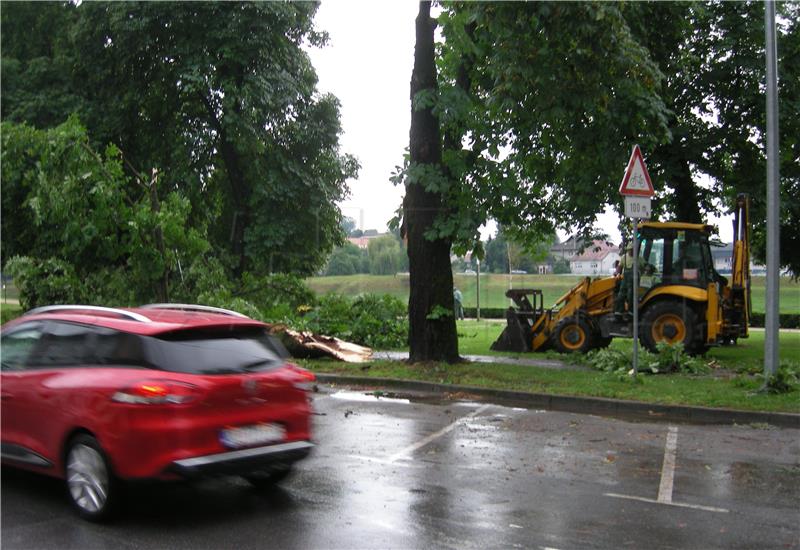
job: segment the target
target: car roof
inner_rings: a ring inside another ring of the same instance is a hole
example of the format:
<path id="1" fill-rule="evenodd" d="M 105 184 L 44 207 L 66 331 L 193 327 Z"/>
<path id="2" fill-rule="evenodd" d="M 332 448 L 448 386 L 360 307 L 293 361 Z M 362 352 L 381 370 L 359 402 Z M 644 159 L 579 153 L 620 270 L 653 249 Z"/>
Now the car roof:
<path id="1" fill-rule="evenodd" d="M 19 324 L 23 322 L 39 320 L 56 320 L 84 324 L 144 335 L 153 335 L 187 329 L 222 327 L 264 327 L 264 323 L 229 310 L 184 304 L 152 304 L 154 305 L 131 308 L 108 308 L 96 306 L 74 305 L 48 306 L 32 310 L 11 322 L 8 326 Z"/>

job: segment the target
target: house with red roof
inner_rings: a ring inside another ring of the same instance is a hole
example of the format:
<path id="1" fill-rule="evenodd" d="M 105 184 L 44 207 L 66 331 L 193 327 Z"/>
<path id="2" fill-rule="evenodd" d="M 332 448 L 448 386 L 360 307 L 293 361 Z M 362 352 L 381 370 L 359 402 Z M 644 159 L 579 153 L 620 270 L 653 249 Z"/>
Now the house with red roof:
<path id="1" fill-rule="evenodd" d="M 615 268 L 614 264 L 620 257 L 619 248 L 609 241 L 595 240 L 592 243 L 587 245 L 583 251 L 570 258 L 570 266 L 572 274 L 596 276 L 608 276 L 613 274 Z"/>

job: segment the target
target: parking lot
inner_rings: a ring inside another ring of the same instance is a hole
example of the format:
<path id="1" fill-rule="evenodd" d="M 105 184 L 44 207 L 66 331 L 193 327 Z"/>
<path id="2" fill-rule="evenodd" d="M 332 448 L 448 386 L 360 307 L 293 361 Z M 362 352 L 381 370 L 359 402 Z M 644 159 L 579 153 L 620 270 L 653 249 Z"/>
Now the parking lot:
<path id="1" fill-rule="evenodd" d="M 4 468 L 2 491 L 2 544 L 4 548 L 359 548 L 791 548 L 800 547 L 800 431 L 766 426 L 697 426 L 657 422 L 647 423 L 519 408 L 477 401 L 470 396 L 376 396 L 368 392 L 322 386 L 314 398 L 317 451 L 280 487 L 262 495 L 237 478 L 133 488 L 119 518 L 109 525 L 93 525 L 74 518 L 58 482 Z"/>

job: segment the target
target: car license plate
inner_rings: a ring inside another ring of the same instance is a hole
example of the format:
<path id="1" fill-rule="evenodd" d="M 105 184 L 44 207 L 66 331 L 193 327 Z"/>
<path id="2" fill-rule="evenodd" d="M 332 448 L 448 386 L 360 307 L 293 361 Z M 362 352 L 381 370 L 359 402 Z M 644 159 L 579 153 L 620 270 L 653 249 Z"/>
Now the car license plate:
<path id="1" fill-rule="evenodd" d="M 232 448 L 238 448 L 283 441 L 285 437 L 285 429 L 281 424 L 269 423 L 265 423 L 255 425 L 223 429 L 220 435 L 221 442 L 227 447 Z"/>

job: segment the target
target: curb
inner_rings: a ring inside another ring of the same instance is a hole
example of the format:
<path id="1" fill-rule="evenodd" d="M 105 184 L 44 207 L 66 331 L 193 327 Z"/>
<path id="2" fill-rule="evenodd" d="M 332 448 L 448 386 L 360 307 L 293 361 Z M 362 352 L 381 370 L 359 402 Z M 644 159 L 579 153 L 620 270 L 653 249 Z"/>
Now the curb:
<path id="1" fill-rule="evenodd" d="M 614 399 L 555 395 L 416 381 L 386 378 L 375 378 L 317 373 L 317 382 L 352 385 L 389 387 L 402 390 L 435 393 L 464 393 L 528 407 L 556 411 L 631 419 L 699 424 L 768 424 L 778 427 L 800 429 L 800 414 L 738 410 L 676 405 L 666 405 Z"/>

